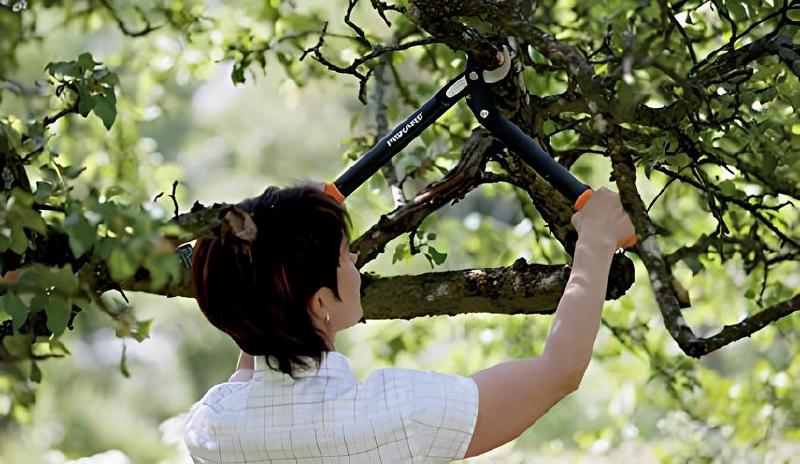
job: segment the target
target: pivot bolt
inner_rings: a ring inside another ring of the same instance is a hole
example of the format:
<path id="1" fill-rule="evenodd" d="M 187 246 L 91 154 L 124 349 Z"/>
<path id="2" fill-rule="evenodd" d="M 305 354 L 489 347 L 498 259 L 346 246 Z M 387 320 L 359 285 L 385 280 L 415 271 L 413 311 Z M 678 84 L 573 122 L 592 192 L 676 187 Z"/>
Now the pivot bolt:
<path id="1" fill-rule="evenodd" d="M 477 80 L 478 78 L 478 76 L 476 72 L 472 71 L 473 72 L 470 72 L 468 76 L 470 80 Z"/>
<path id="2" fill-rule="evenodd" d="M 484 109 L 480 111 L 479 114 L 481 118 L 485 118 L 489 115 L 489 111 L 485 109 Z"/>

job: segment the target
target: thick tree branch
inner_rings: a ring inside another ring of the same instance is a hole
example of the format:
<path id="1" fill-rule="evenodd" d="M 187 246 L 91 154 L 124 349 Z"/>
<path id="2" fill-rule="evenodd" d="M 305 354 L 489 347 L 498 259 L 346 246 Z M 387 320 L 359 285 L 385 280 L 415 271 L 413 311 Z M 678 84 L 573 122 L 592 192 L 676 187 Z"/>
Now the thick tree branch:
<path id="1" fill-rule="evenodd" d="M 497 49 L 494 43 L 475 30 L 461 23 L 456 18 L 468 16 L 486 18 L 493 18 L 502 10 L 504 1 L 462 1 L 454 2 L 447 0 L 415 0 L 410 3 L 405 12 L 408 18 L 434 37 L 436 37 L 453 49 L 466 51 L 480 64 L 491 67 L 495 63 Z"/>
<path id="2" fill-rule="evenodd" d="M 681 305 L 672 285 L 674 278 L 660 250 L 654 227 L 645 211 L 645 206 L 636 187 L 636 172 L 630 157 L 625 154 L 623 142 L 615 126 L 611 120 L 611 134 L 609 138 L 609 149 L 611 157 L 614 178 L 617 184 L 622 202 L 632 221 L 637 232 L 638 243 L 636 247 L 636 251 L 644 263 L 650 277 L 651 285 L 668 331 L 684 352 L 692 356 L 697 356 L 696 337 L 681 315 Z"/>
<path id="3" fill-rule="evenodd" d="M 473 269 L 387 277 L 381 277 L 370 274 L 362 274 L 362 304 L 366 319 L 408 319 L 424 316 L 451 315 L 475 313 L 516 314 L 546 314 L 554 311 L 563 293 L 571 268 L 567 265 L 527 264 L 524 259 L 519 259 L 510 267 Z M 625 294 L 634 281 L 633 263 L 623 254 L 616 254 L 612 263 L 606 299 L 616 299 Z M 175 286 L 164 293 L 168 296 L 194 297 L 191 281 L 187 280 L 180 285 Z M 134 282 L 123 286 L 124 290 L 141 291 L 150 291 L 147 282 Z"/>
<path id="4" fill-rule="evenodd" d="M 570 266 L 556 265 L 527 264 L 524 259 L 518 259 L 512 266 L 504 268 L 478 269 L 430 273 L 421 275 L 378 278 L 368 275 L 364 276 L 366 284 L 362 287 L 363 305 L 367 319 L 409 319 L 422 316 L 468 314 L 477 312 L 500 314 L 546 314 L 554 311 L 563 293 L 570 271 Z M 622 254 L 616 256 L 612 265 L 608 299 L 614 299 L 624 294 L 633 282 L 632 263 Z M 409 292 L 412 287 L 415 291 Z"/>

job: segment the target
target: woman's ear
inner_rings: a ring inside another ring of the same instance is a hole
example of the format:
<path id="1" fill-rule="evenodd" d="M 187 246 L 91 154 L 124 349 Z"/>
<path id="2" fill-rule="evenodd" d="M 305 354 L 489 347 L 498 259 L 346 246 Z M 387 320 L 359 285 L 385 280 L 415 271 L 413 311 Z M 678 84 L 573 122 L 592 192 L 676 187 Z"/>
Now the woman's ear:
<path id="1" fill-rule="evenodd" d="M 313 320 L 317 321 L 318 323 L 323 324 L 326 319 L 326 315 L 330 316 L 333 308 L 332 304 L 335 302 L 336 298 L 332 290 L 326 287 L 322 287 L 315 292 L 311 297 L 308 303 L 307 308 Z"/>

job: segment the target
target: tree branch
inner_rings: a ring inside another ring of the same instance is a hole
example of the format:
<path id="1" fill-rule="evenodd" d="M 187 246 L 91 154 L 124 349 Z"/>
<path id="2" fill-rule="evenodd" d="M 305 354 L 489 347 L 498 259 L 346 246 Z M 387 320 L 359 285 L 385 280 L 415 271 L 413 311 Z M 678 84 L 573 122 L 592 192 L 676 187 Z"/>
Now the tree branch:
<path id="1" fill-rule="evenodd" d="M 361 267 L 381 253 L 390 241 L 417 226 L 429 215 L 448 202 L 456 202 L 483 182 L 481 175 L 496 141 L 487 135 L 486 131 L 477 129 L 464 144 L 461 161 L 451 171 L 440 180 L 427 187 L 401 207 L 380 217 L 379 221 L 352 243 L 351 248 L 359 252 L 357 267 Z"/>
<path id="2" fill-rule="evenodd" d="M 108 0 L 99 0 L 100 4 L 106 9 L 117 24 L 120 30 L 126 35 L 130 37 L 141 37 L 161 28 L 163 25 L 152 26 L 149 20 L 142 10 L 138 6 L 134 6 L 139 13 L 146 25 L 141 29 L 137 31 L 132 30 L 128 27 Z"/>
<path id="3" fill-rule="evenodd" d="M 515 314 L 548 314 L 554 311 L 563 294 L 570 272 L 570 266 L 558 265 L 528 264 L 521 257 L 511 266 L 504 268 L 493 268 L 440 272 L 409 276 L 384 277 L 364 276 L 366 284 L 362 286 L 363 304 L 367 319 L 408 319 L 423 316 L 468 314 L 472 313 Z M 611 273 L 614 278 L 609 282 L 610 294 L 606 297 L 613 300 L 624 294 L 633 282 L 632 263 L 623 254 L 615 255 Z M 409 292 L 412 287 L 415 291 Z"/>
<path id="4" fill-rule="evenodd" d="M 692 346 L 692 353 L 686 353 L 695 357 L 699 357 L 717 350 L 733 342 L 749 336 L 770 324 L 799 310 L 800 310 L 800 293 L 791 298 L 783 301 L 746 318 L 738 323 L 724 326 L 722 330 L 716 334 L 712 336 L 695 340 Z"/>
<path id="5" fill-rule="evenodd" d="M 681 316 L 681 305 L 673 286 L 674 277 L 661 252 L 656 237 L 655 228 L 645 211 L 645 206 L 636 187 L 636 172 L 630 157 L 624 154 L 624 146 L 617 127 L 611 119 L 610 123 L 609 148 L 614 178 L 617 184 L 623 206 L 628 213 L 636 229 L 638 241 L 635 250 L 647 268 L 653 290 L 668 331 L 684 352 L 691 356 L 698 356 L 697 338 Z"/>
<path id="6" fill-rule="evenodd" d="M 362 274 L 362 302 L 366 319 L 408 319 L 424 316 L 451 315 L 475 313 L 514 314 L 545 314 L 552 313 L 560 300 L 571 270 L 569 265 L 528 264 L 521 258 L 508 267 L 473 269 L 387 277 L 380 277 L 373 274 Z M 617 254 L 612 262 L 607 299 L 616 299 L 625 294 L 634 281 L 633 263 L 623 254 Z M 166 291 L 166 296 L 194 297 L 191 281 L 187 281 Z M 122 289 L 134 291 L 150 291 L 148 282 L 140 281 L 123 285 Z"/>

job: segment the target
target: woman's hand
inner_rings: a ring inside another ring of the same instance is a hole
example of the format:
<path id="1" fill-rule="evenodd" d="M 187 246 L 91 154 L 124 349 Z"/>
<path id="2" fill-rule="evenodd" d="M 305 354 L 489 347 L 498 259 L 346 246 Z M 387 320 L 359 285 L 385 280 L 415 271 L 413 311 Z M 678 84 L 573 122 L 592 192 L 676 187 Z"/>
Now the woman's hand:
<path id="1" fill-rule="evenodd" d="M 571 221 L 580 238 L 598 240 L 602 243 L 606 243 L 617 248 L 621 247 L 629 237 L 635 235 L 635 229 L 627 213 L 622 206 L 618 193 L 603 187 L 593 193 L 583 208 L 572 216 Z"/>

